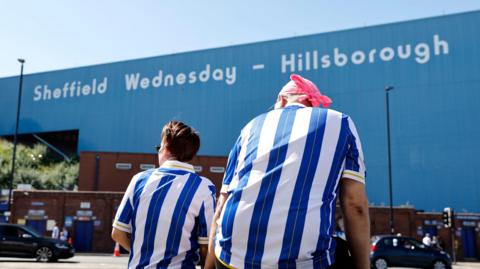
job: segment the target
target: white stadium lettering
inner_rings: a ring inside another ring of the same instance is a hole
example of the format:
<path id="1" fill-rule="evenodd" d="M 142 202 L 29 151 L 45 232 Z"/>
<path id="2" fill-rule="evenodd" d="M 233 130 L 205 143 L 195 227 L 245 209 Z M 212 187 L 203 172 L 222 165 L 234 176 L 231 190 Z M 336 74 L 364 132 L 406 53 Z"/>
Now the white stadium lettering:
<path id="1" fill-rule="evenodd" d="M 430 61 L 432 56 L 449 55 L 449 45 L 447 41 L 440 39 L 439 34 L 434 34 L 431 43 L 421 42 L 414 44 L 404 44 L 363 50 L 359 49 L 349 50 L 334 46 L 330 53 L 322 54 L 317 50 L 298 52 L 291 52 L 281 55 L 281 62 L 280 67 L 282 73 L 300 72 L 346 66 L 350 64 L 355 65 L 372 64 L 376 62 L 389 62 L 395 60 L 412 60 L 419 64 L 424 64 Z M 137 72 L 123 74 L 126 91 L 135 91 L 140 88 L 146 90 L 154 88 L 179 86 L 187 84 L 195 84 L 213 82 L 222 82 L 228 85 L 234 85 L 237 80 L 237 66 L 217 67 L 206 63 L 200 70 L 193 70 L 185 72 L 166 72 L 160 68 L 155 75 L 147 75 Z M 58 87 L 51 87 L 47 84 L 35 86 L 33 90 L 33 101 L 44 101 L 93 95 L 106 93 L 108 80 L 106 76 L 98 83 L 96 78 L 84 83 L 80 81 L 69 81 Z M 257 63 L 253 66 L 253 70 L 265 68 L 265 63 Z"/>
<path id="2" fill-rule="evenodd" d="M 416 56 L 415 59 L 419 64 L 423 64 L 428 62 L 430 59 L 430 47 L 425 43 L 421 43 L 416 46 L 414 51 Z"/>
<path id="3" fill-rule="evenodd" d="M 107 86 L 108 80 L 105 76 L 100 83 L 97 83 L 97 79 L 93 79 L 90 83 L 86 83 L 82 85 L 81 81 L 64 82 L 63 88 L 58 87 L 58 88 L 49 87 L 47 84 L 43 85 L 35 85 L 34 92 L 33 101 L 45 101 L 55 99 L 62 99 L 71 98 L 90 95 L 100 94 L 104 94 L 107 90 Z"/>
<path id="4" fill-rule="evenodd" d="M 234 66 L 223 68 L 218 68 L 212 69 L 211 64 L 206 64 L 204 68 L 198 72 L 199 71 L 184 72 L 173 74 L 175 73 L 167 73 L 162 70 L 158 70 L 158 74 L 153 77 L 144 76 L 140 73 L 128 73 L 124 75 L 125 81 L 125 89 L 128 91 L 136 90 L 140 87 L 142 89 L 166 87 L 172 87 L 178 85 L 183 85 L 188 82 L 188 84 L 194 84 L 199 82 L 206 83 L 211 80 L 216 81 L 223 81 L 228 85 L 233 85 L 236 81 L 236 66 Z"/>
<path id="5" fill-rule="evenodd" d="M 405 60 L 414 57 L 413 60 L 419 64 L 424 64 L 430 61 L 431 57 L 431 51 L 433 46 L 434 56 L 449 55 L 449 43 L 445 40 L 441 40 L 438 34 L 434 34 L 432 44 L 421 42 L 414 45 L 409 44 L 394 46 L 387 46 L 379 48 L 373 48 L 369 50 L 361 50 L 345 51 L 338 47 L 334 47 L 331 54 L 319 54 L 317 50 L 309 51 L 305 51 L 301 53 L 290 53 L 281 55 L 281 64 L 280 68 L 282 73 L 288 73 L 315 70 L 319 69 L 318 63 L 320 59 L 322 69 L 326 69 L 334 66 L 339 67 L 343 67 L 351 63 L 355 65 L 359 65 L 367 63 L 375 63 L 377 59 L 381 62 L 388 62 L 396 59 Z M 413 48 L 413 56 L 412 53 L 412 46 Z"/>

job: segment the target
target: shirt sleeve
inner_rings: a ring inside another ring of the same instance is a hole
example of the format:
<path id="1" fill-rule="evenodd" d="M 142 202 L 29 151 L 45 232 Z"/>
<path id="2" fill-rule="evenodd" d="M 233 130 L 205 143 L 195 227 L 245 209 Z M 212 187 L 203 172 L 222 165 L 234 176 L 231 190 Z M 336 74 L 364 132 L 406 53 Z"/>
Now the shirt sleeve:
<path id="1" fill-rule="evenodd" d="M 126 191 L 119 206 L 112 226 L 117 229 L 131 234 L 131 225 L 133 213 L 133 195 L 138 176 L 139 175 L 135 175 L 132 179 L 128 186 Z"/>
<path id="2" fill-rule="evenodd" d="M 242 136 L 240 135 L 237 140 L 235 144 L 230 152 L 228 160 L 226 169 L 222 183 L 222 187 L 221 188 L 220 193 L 227 193 L 229 190 L 229 186 L 232 182 L 233 178 L 235 177 L 237 172 L 236 170 L 238 162 L 238 156 L 240 152 Z"/>
<path id="3" fill-rule="evenodd" d="M 366 176 L 366 170 L 363 153 L 359 136 L 354 123 L 349 116 L 347 119 L 349 132 L 348 147 L 345 162 L 345 167 L 342 173 L 342 178 L 346 178 L 354 180 L 364 184 Z"/>
<path id="4" fill-rule="evenodd" d="M 203 245 L 207 245 L 209 240 L 209 236 L 211 227 L 211 222 L 213 218 L 215 210 L 216 200 L 216 193 L 214 185 L 209 185 L 209 195 L 204 199 L 199 213 L 198 220 L 198 243 Z"/>

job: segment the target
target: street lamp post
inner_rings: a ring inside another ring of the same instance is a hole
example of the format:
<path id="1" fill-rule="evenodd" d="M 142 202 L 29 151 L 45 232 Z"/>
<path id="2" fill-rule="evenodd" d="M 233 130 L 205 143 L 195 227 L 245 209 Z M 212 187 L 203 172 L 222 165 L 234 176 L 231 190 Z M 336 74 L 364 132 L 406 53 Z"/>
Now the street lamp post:
<path id="1" fill-rule="evenodd" d="M 15 171 L 16 151 L 18 135 L 19 121 L 21 102 L 23 83 L 23 69 L 25 61 L 24 59 L 18 59 L 18 61 L 21 65 L 21 68 L 19 82 L 19 88 L 17 102 L 17 108 L 16 121 L 14 137 L 13 146 L 12 160 L 11 173 L 9 185 L 9 196 L 7 204 L 7 210 L 10 211 L 11 207 L 12 191 L 13 187 L 13 183 Z"/>
<path id="2" fill-rule="evenodd" d="M 395 88 L 392 86 L 388 86 L 386 87 L 385 88 L 386 99 L 387 127 L 387 136 L 388 158 L 388 170 L 389 192 L 389 196 L 390 218 L 390 230 L 391 234 L 395 234 L 394 224 L 393 203 L 392 177 L 391 153 L 390 124 L 390 118 L 389 97 L 389 92 Z"/>

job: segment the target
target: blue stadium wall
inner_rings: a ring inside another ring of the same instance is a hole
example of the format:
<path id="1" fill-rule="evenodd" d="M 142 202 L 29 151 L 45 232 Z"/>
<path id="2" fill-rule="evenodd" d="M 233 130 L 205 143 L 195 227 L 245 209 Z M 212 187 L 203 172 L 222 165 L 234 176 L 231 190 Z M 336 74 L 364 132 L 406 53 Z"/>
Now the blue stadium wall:
<path id="1" fill-rule="evenodd" d="M 27 75 L 24 80 L 20 128 L 20 133 L 37 133 L 79 129 L 79 151 L 134 152 L 153 153 L 153 146 L 158 144 L 162 125 L 172 119 L 182 120 L 198 129 L 202 137 L 201 156 L 226 156 L 243 125 L 256 115 L 270 109 L 278 91 L 288 80 L 291 73 L 298 73 L 316 82 L 321 90 L 334 100 L 332 108 L 349 114 L 355 121 L 362 139 L 368 171 L 367 188 L 370 201 L 376 205 L 388 204 L 385 86 L 392 84 L 395 88 L 391 95 L 391 123 L 394 205 L 409 204 L 424 210 L 441 210 L 446 206 L 452 206 L 459 211 L 480 212 L 480 179 L 478 175 L 480 141 L 480 11 L 461 14 L 264 42 L 163 56 Z M 0 78 L 0 135 L 11 135 L 14 131 L 18 83 L 18 77 Z"/>

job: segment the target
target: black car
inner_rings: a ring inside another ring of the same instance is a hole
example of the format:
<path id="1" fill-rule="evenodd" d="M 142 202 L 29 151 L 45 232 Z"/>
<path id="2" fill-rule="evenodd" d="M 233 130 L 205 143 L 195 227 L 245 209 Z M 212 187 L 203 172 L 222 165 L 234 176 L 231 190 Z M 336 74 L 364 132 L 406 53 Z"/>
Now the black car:
<path id="1" fill-rule="evenodd" d="M 59 259 L 66 259 L 74 256 L 74 249 L 71 245 L 64 241 L 43 237 L 27 227 L 22 225 L 0 223 L 0 257 L 11 257 L 34 258 L 38 261 L 46 262 L 47 261 L 55 261 Z"/>
<path id="2" fill-rule="evenodd" d="M 451 268 L 451 258 L 447 253 L 441 250 L 430 247 L 413 238 L 400 236 L 388 235 L 382 236 L 374 236 L 372 239 L 372 243 L 370 256 L 372 268 L 379 269 L 384 269 L 389 266 L 394 267 L 414 267 L 440 269 L 447 269 Z"/>

